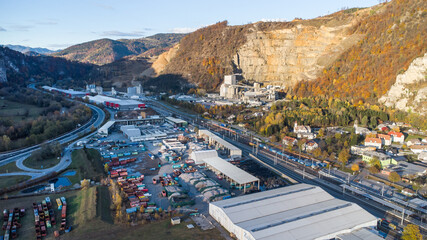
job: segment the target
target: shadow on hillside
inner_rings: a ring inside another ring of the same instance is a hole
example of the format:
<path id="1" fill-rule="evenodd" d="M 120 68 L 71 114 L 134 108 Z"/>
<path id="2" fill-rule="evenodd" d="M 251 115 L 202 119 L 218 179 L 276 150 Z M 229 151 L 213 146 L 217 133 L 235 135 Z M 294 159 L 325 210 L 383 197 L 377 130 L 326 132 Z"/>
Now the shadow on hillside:
<path id="1" fill-rule="evenodd" d="M 148 78 L 143 80 L 143 86 L 144 88 L 159 92 L 169 92 L 174 93 L 181 92 L 185 93 L 191 88 L 191 84 L 182 75 L 176 74 L 164 74 L 154 78 Z"/>

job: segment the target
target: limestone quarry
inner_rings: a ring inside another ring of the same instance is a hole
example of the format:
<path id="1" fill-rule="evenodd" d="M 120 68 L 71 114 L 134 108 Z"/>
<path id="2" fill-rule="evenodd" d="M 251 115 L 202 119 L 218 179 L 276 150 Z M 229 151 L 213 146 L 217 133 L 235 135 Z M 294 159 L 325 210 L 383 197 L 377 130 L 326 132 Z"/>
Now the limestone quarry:
<path id="1" fill-rule="evenodd" d="M 359 40 L 361 36 L 356 34 L 350 35 L 346 31 L 352 24 L 347 24 L 334 27 L 319 26 L 321 27 L 307 26 L 299 24 L 292 28 L 269 31 L 257 31 L 255 25 L 252 33 L 247 35 L 247 42 L 238 51 L 234 58 L 235 64 L 242 70 L 242 74 L 245 78 L 271 85 L 293 86 L 297 82 L 303 80 L 312 80 L 317 78 L 322 69 L 332 63 L 340 54 Z"/>
<path id="2" fill-rule="evenodd" d="M 420 113 L 425 115 L 427 112 L 427 52 L 424 56 L 417 58 L 412 62 L 407 71 L 403 73 L 398 75 L 395 82 L 387 93 L 379 99 L 379 101 L 390 107 L 394 106 L 398 109 L 409 111 L 409 110 Z"/>

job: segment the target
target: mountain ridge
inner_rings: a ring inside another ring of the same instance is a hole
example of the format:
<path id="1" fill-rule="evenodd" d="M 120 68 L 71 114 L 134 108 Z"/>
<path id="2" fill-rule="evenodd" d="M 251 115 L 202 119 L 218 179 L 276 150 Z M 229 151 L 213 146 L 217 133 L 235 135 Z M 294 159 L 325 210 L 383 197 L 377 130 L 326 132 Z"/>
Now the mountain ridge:
<path id="1" fill-rule="evenodd" d="M 116 40 L 105 38 L 95 40 L 74 45 L 58 52 L 52 54 L 52 56 L 61 57 L 70 60 L 99 65 L 108 64 L 128 56 L 136 56 L 145 57 L 158 55 L 179 41 L 185 34 L 164 33 L 137 39 L 120 39 Z"/>
<path id="2" fill-rule="evenodd" d="M 46 55 L 59 51 L 58 49 L 57 51 L 46 48 L 36 47 L 35 48 L 27 46 L 22 45 L 18 45 L 6 44 L 7 45 L 2 45 L 0 46 L 7 47 L 13 50 L 18 51 L 25 54 L 25 53 L 30 52 Z"/>

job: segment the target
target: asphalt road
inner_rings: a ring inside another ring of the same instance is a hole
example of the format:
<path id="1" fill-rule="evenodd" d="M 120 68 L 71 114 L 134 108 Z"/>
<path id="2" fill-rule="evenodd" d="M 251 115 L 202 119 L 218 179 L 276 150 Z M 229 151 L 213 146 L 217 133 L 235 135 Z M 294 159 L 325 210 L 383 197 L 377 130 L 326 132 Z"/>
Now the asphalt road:
<path id="1" fill-rule="evenodd" d="M 90 120 L 85 124 L 78 128 L 56 138 L 47 141 L 44 143 L 58 142 L 62 144 L 72 141 L 87 133 L 91 131 L 92 125 L 96 128 L 100 127 L 103 122 L 105 118 L 105 114 L 102 109 L 90 104 L 82 103 L 92 110 L 93 114 Z M 40 148 L 41 144 L 40 144 L 18 150 L 0 154 L 0 166 L 4 165 L 17 160 L 23 157 L 28 156 L 34 151 Z"/>

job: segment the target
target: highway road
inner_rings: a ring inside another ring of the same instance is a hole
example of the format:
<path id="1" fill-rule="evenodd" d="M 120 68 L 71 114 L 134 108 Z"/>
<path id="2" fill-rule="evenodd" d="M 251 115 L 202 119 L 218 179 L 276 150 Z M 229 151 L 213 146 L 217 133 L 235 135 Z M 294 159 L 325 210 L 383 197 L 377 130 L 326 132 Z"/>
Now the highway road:
<path id="1" fill-rule="evenodd" d="M 58 137 L 47 141 L 44 143 L 56 142 L 56 141 L 62 144 L 72 141 L 87 133 L 91 131 L 92 125 L 96 128 L 100 127 L 103 122 L 105 118 L 105 114 L 102 109 L 90 104 L 82 103 L 91 109 L 93 114 L 91 118 L 88 122 L 74 130 Z M 40 148 L 41 144 L 40 144 L 18 150 L 0 154 L 0 166 L 4 165 L 22 158 L 27 157 L 34 151 Z"/>

